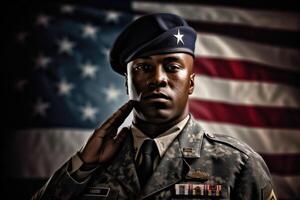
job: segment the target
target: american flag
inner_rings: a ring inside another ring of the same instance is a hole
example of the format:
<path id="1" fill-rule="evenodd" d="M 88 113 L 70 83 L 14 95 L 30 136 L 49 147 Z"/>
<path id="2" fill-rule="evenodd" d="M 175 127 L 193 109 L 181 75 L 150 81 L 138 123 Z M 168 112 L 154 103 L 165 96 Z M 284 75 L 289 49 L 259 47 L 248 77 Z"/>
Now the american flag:
<path id="1" fill-rule="evenodd" d="M 80 148 L 92 131 L 114 111 L 127 100 L 123 78 L 112 71 L 108 61 L 108 52 L 115 38 L 125 25 L 139 15 L 156 12 L 168 12 L 182 15 L 198 32 L 195 64 L 196 86 L 189 103 L 191 112 L 204 128 L 212 132 L 230 135 L 246 142 L 262 155 L 270 169 L 279 199 L 300 199 L 300 88 L 300 38 L 300 16 L 293 1 L 285 1 L 284 5 L 276 1 L 268 6 L 261 3 L 236 1 L 163 1 L 149 0 L 141 1 L 123 2 L 121 6 L 114 1 L 110 3 L 99 3 L 71 4 L 54 3 L 37 7 L 26 14 L 27 19 L 22 18 L 12 30 L 14 40 L 9 49 L 10 66 L 7 75 L 9 94 L 9 120 L 14 122 L 14 127 L 9 127 L 10 153 L 13 157 L 9 177 L 26 178 L 47 178 L 69 157 Z"/>

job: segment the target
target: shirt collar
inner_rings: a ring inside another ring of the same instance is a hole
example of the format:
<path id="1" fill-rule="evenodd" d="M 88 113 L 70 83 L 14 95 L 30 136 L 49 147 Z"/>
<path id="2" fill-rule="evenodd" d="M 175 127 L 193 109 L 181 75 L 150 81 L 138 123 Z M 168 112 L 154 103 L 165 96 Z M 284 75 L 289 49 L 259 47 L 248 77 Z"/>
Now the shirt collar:
<path id="1" fill-rule="evenodd" d="M 155 142 L 159 151 L 160 157 L 162 157 L 166 151 L 169 146 L 182 130 L 188 121 L 189 119 L 189 114 L 188 116 L 183 119 L 183 120 L 176 124 L 172 127 L 163 133 L 159 135 L 155 138 L 154 139 Z M 134 148 L 136 153 L 136 159 L 141 146 L 145 139 L 151 139 L 142 132 L 142 131 L 132 124 L 131 126 L 131 130 L 133 137 L 134 144 Z"/>

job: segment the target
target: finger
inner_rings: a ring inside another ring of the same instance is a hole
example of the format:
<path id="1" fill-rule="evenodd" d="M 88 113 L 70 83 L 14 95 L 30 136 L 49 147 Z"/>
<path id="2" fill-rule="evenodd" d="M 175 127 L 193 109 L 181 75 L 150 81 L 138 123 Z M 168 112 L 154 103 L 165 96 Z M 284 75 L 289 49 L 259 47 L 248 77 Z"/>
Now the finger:
<path id="1" fill-rule="evenodd" d="M 114 139 L 117 144 L 119 144 L 124 141 L 124 140 L 129 132 L 129 129 L 126 127 L 124 127 L 116 136 Z"/>
<path id="2" fill-rule="evenodd" d="M 110 129 L 114 128 L 118 128 L 124 121 L 133 109 L 134 104 L 135 103 L 131 100 L 126 103 L 113 114 L 109 119 L 104 122 L 100 128 L 101 129 L 104 131 L 110 130 Z"/>

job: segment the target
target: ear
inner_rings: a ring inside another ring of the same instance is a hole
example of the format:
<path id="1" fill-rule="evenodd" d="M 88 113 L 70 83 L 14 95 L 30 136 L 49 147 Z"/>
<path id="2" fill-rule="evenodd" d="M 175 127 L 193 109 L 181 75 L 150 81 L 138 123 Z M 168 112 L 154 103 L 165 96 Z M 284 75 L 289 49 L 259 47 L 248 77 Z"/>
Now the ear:
<path id="1" fill-rule="evenodd" d="M 129 94 L 128 89 L 128 77 L 126 73 L 124 73 L 124 75 L 125 81 L 124 79 L 125 83 L 126 93 L 128 95 Z"/>
<path id="2" fill-rule="evenodd" d="M 190 83 L 189 90 L 189 94 L 192 94 L 194 90 L 194 83 L 195 73 L 192 73 L 190 76 Z"/>

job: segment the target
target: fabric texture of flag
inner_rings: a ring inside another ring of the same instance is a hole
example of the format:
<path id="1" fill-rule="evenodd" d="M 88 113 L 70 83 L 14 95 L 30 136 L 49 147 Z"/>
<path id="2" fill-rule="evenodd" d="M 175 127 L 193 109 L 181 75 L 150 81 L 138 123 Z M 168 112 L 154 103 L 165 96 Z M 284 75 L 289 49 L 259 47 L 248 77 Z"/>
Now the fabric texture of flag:
<path id="1" fill-rule="evenodd" d="M 204 128 L 215 133 L 226 134 L 240 139 L 247 143 L 263 156 L 271 172 L 279 199 L 292 199 L 299 198 L 300 178 L 300 68 L 300 14 L 288 7 L 270 7 L 254 4 L 244 5 L 235 0 L 231 4 L 224 1 L 163 1 L 130 1 L 118 6 L 115 1 L 103 4 L 97 3 L 73 4 L 53 3 L 28 9 L 25 17 L 17 17 L 9 33 L 13 41 L 8 41 L 7 56 L 9 65 L 4 78 L 8 93 L 5 97 L 7 101 L 7 115 L 6 132 L 10 135 L 5 137 L 10 144 L 2 144 L 9 155 L 6 155 L 9 171 L 4 176 L 18 178 L 47 178 L 68 158 L 78 150 L 95 128 L 127 100 L 123 77 L 113 72 L 109 65 L 108 54 L 113 41 L 124 26 L 139 15 L 156 12 L 168 12 L 180 15 L 198 32 L 195 54 L 195 90 L 189 102 L 191 112 Z"/>

